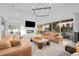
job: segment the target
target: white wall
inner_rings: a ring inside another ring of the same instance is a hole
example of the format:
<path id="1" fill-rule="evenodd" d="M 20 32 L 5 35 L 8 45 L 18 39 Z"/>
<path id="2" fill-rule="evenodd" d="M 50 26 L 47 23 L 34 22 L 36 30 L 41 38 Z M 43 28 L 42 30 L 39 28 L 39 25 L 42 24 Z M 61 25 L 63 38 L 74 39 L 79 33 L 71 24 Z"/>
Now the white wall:
<path id="1" fill-rule="evenodd" d="M 35 35 L 37 31 L 37 24 L 36 26 L 37 23 L 35 21 L 35 27 L 25 27 L 25 24 L 24 22 L 24 26 L 21 27 L 21 36 L 22 36 L 29 40 L 31 37 L 35 36 Z M 35 32 L 31 33 L 27 33 L 27 30 L 33 30 Z"/>
<path id="2" fill-rule="evenodd" d="M 13 21 L 8 20 L 7 18 L 6 19 L 3 17 L 6 20 L 6 28 L 5 28 L 5 33 L 6 35 L 10 35 L 10 31 L 8 31 L 9 27 L 10 24 L 17 25 L 17 26 L 25 26 L 25 20 L 22 21 L 15 21 L 15 20 Z M 27 28 L 27 27 L 25 27 L 25 30 L 22 29 L 22 32 L 25 32 L 25 35 L 28 38 L 32 37 L 34 35 L 34 33 L 36 33 L 37 30 L 37 25 L 36 25 L 37 23 L 35 25 L 36 26 L 35 28 L 30 28 L 30 27 Z M 27 34 L 26 30 L 34 30 L 34 33 Z M 28 21 L 33 21 L 28 19 Z M 34 21 L 35 23 L 36 21 Z M 16 19 L 16 20 L 18 20 Z M 1 30 L 1 29 L 0 29 Z"/>
<path id="3" fill-rule="evenodd" d="M 74 21 L 73 22 L 74 32 L 79 32 L 79 13 L 75 13 L 74 15 L 73 13 Z"/>
<path id="4" fill-rule="evenodd" d="M 6 28 L 5 29 L 6 24 L 5 26 L 6 21 L 5 21 L 4 17 L 0 16 L 0 35 L 0 39 L 5 36 L 5 32 Z M 3 26 L 1 23 L 4 22 Z"/>

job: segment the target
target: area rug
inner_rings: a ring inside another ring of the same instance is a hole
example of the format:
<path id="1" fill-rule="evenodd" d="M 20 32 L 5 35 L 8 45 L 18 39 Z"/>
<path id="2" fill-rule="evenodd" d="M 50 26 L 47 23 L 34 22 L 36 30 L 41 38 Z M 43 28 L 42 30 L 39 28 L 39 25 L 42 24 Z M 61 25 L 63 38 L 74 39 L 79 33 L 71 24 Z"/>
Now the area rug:
<path id="1" fill-rule="evenodd" d="M 36 44 L 32 42 L 33 46 L 32 47 L 32 56 L 70 56 L 71 54 L 65 51 L 65 46 L 63 44 L 59 44 L 52 42 L 50 42 L 50 46 L 45 46 L 41 49 L 38 49 L 37 45 Z"/>

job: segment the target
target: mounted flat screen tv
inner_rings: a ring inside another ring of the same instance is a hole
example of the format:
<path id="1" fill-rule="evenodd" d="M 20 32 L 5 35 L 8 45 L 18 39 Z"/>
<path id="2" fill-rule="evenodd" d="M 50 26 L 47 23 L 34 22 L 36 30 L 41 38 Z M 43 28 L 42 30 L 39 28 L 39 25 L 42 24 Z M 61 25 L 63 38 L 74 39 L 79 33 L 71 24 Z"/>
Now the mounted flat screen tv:
<path id="1" fill-rule="evenodd" d="M 35 22 L 31 21 L 25 21 L 25 27 L 35 27 Z"/>

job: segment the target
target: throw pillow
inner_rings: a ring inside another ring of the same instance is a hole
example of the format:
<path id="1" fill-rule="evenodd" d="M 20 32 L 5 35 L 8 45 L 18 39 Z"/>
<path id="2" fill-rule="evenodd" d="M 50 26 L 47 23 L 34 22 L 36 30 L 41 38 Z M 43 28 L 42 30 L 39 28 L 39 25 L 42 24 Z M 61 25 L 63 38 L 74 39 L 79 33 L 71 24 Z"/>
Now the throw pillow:
<path id="1" fill-rule="evenodd" d="M 13 47 L 20 45 L 20 41 L 19 41 L 15 38 L 14 38 L 10 41 L 12 46 Z"/>

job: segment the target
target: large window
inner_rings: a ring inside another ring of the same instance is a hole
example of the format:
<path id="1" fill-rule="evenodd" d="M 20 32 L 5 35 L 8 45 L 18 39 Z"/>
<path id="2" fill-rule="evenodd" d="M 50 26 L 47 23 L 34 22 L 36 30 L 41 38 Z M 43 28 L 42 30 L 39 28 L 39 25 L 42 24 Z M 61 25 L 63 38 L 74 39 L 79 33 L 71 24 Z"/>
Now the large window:
<path id="1" fill-rule="evenodd" d="M 56 32 L 60 33 L 60 31 L 63 32 L 72 32 L 73 30 L 73 19 L 69 19 L 65 20 L 54 22 L 49 23 L 40 25 L 38 25 L 38 33 L 42 33 L 44 31 Z"/>

